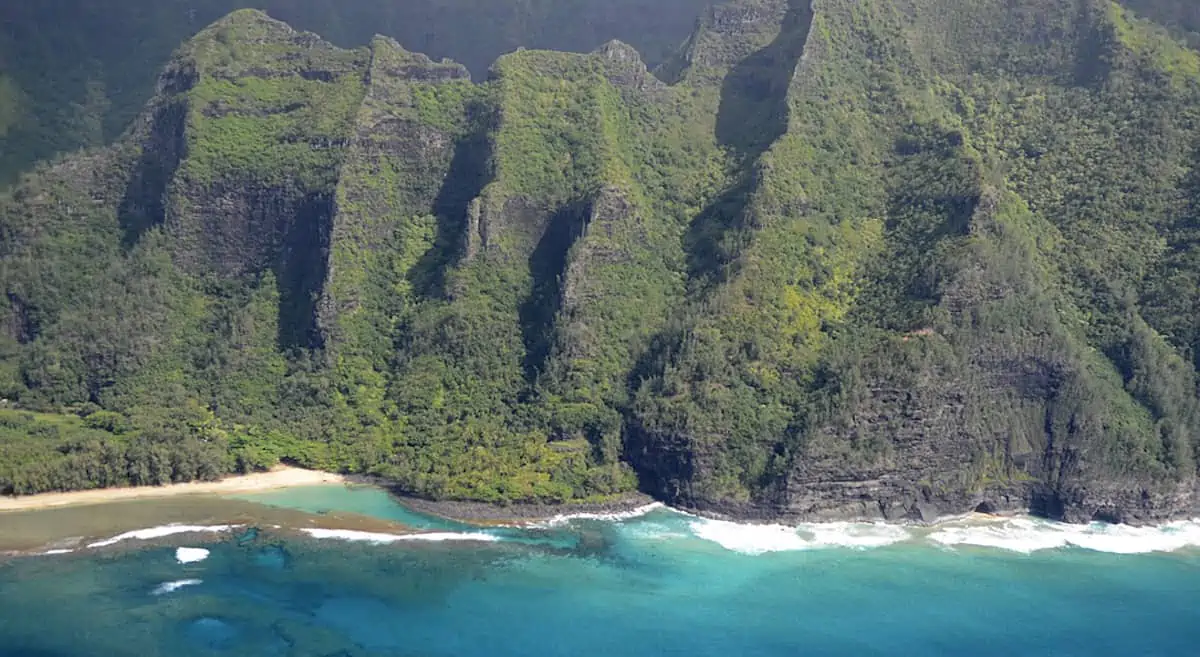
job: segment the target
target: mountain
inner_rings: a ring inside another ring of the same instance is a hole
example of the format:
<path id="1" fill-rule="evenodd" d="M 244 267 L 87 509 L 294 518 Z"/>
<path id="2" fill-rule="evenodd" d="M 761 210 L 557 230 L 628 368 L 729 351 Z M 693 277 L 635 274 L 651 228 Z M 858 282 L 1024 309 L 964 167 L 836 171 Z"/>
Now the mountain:
<path id="1" fill-rule="evenodd" d="M 155 76 L 180 44 L 220 17 L 242 7 L 256 7 L 301 29 L 317 31 L 339 45 L 356 46 L 367 42 L 378 32 L 438 59 L 447 56 L 463 63 L 479 78 L 486 77 L 488 67 L 499 55 L 524 47 L 590 51 L 612 37 L 625 40 L 641 50 L 653 64 L 665 59 L 687 37 L 697 17 L 711 0 L 445 0 L 156 0 L 40 0 L 36 2 L 7 2 L 0 6 L 0 186 L 7 186 L 35 162 L 82 148 L 106 145 L 119 137 L 154 92 Z"/>
<path id="2" fill-rule="evenodd" d="M 1184 39 L 1194 47 L 1200 44 L 1200 7 L 1193 3 L 1176 0 L 1122 0 L 1122 5 L 1149 19 L 1154 21 L 1167 28 L 1176 36 Z"/>
<path id="3" fill-rule="evenodd" d="M 1071 521 L 1149 522 L 1197 512 L 1199 285 L 1196 196 L 1200 57 L 1164 29 L 1107 0 L 893 0 L 741 0 L 709 9 L 681 50 L 651 73 L 633 47 L 613 41 L 586 55 L 524 49 L 498 59 L 485 82 L 471 83 L 465 67 L 410 52 L 385 36 L 348 51 L 248 9 L 222 18 L 179 49 L 160 77 L 154 97 L 118 143 L 40 168 L 0 201 L 0 327 L 0 391 L 14 408 L 0 411 L 0 487 L 13 492 L 183 480 L 287 462 L 385 476 L 413 495 L 498 502 L 583 500 L 642 489 L 679 506 L 751 519 L 922 518 L 974 510 L 1024 510 Z"/>

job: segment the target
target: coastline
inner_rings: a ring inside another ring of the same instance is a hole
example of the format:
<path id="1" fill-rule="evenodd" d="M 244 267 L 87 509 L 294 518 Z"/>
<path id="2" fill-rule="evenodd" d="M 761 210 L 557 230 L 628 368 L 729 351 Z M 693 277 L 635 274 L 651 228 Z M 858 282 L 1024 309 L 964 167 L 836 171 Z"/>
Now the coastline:
<path id="1" fill-rule="evenodd" d="M 322 533 L 330 537 L 345 536 L 354 541 L 366 536 L 397 536 L 426 533 L 397 522 L 347 510 L 307 511 L 235 498 L 230 495 L 322 486 L 371 486 L 381 491 L 409 510 L 483 528 L 503 526 L 517 527 L 583 516 L 604 518 L 636 512 L 656 503 L 648 495 L 632 494 L 598 502 L 500 505 L 457 501 L 433 501 L 406 496 L 378 478 L 345 475 L 281 466 L 267 472 L 231 477 L 215 482 L 197 482 L 154 487 L 118 488 L 43 494 L 20 497 L 0 497 L 0 517 L 7 528 L 0 540 L 0 558 L 68 553 L 87 548 L 106 547 L 113 536 L 137 538 L 131 545 L 152 545 L 160 542 L 159 531 L 172 530 L 164 534 L 222 532 L 241 527 L 264 527 L 287 533 Z"/>
<path id="2" fill-rule="evenodd" d="M 361 475 L 347 475 L 283 465 L 278 465 L 268 471 L 227 477 L 217 481 L 193 482 L 154 486 L 107 488 L 17 496 L 0 495 L 0 517 L 7 514 L 104 505 L 114 503 L 176 498 L 186 496 L 208 496 L 261 492 L 308 486 L 339 485 L 374 486 L 386 492 L 399 503 L 412 511 L 480 527 L 529 525 L 571 516 L 611 516 L 627 514 L 661 502 L 646 494 L 635 492 L 596 502 L 533 503 L 523 502 L 507 504 L 454 500 L 432 500 L 409 495 L 380 478 Z M 669 507 L 679 512 L 701 518 L 753 526 L 795 526 L 813 524 L 863 523 L 931 527 L 962 521 L 988 522 L 1032 516 L 1013 509 L 989 514 L 976 512 L 942 515 L 929 520 L 919 521 L 853 516 L 804 520 L 795 518 L 732 514 L 713 509 L 686 507 Z M 1172 524 L 1172 519 L 1157 523 L 1147 523 L 1144 527 L 1159 527 Z M 1195 518 L 1180 518 L 1173 521 L 1189 520 L 1200 521 Z M 1142 525 L 1126 524 L 1129 528 Z"/>
<path id="3" fill-rule="evenodd" d="M 542 522 L 565 516 L 584 514 L 607 515 L 625 514 L 656 503 L 652 497 L 641 493 L 633 493 L 602 502 L 569 502 L 558 504 L 519 503 L 500 505 L 482 502 L 450 501 L 435 501 L 407 496 L 389 489 L 389 493 L 407 508 L 422 513 L 465 523 L 484 526 L 491 525 L 516 525 Z"/>
<path id="4" fill-rule="evenodd" d="M 601 502 L 567 502 L 559 504 L 521 503 L 501 505 L 484 502 L 433 500 L 409 496 L 393 488 L 387 481 L 365 476 L 339 474 L 281 465 L 264 472 L 228 477 L 219 481 L 182 483 L 159 486 L 108 488 L 78 491 L 43 493 L 25 496 L 0 496 L 0 514 L 108 504 L 117 502 L 161 499 L 192 495 L 216 495 L 259 492 L 297 487 L 341 484 L 378 486 L 404 506 L 414 511 L 470 524 L 490 525 L 535 523 L 573 514 L 623 514 L 654 503 L 653 497 L 640 493 L 632 493 Z"/>
<path id="5" fill-rule="evenodd" d="M 378 483 L 367 478 L 349 476 L 285 466 L 279 466 L 269 471 L 231 477 L 211 482 L 195 482 L 155 486 L 97 489 L 80 491 L 45 493 L 26 496 L 0 496 L 0 513 L 43 510 L 55 508 L 85 506 L 132 500 L 167 498 L 185 495 L 241 493 L 271 490 L 302 486 L 330 484 L 365 484 Z"/>
<path id="6" fill-rule="evenodd" d="M 402 541 L 521 540 L 523 528 L 536 532 L 565 524 L 570 520 L 625 521 L 665 507 L 645 495 L 635 494 L 584 503 L 494 505 L 475 502 L 422 500 L 403 496 L 378 479 L 351 477 L 281 467 L 271 472 L 207 483 L 147 489 L 97 491 L 22 498 L 20 512 L 0 514 L 0 560 L 15 556 L 54 555 L 84 550 L 176 544 L 177 539 L 162 540 L 178 534 L 199 534 L 188 542 L 196 546 L 211 541 L 211 535 L 245 528 L 354 542 L 391 543 Z M 680 510 L 650 524 L 667 535 L 698 538 L 735 552 L 749 554 L 838 548 L 865 550 L 908 542 L 941 549 L 994 549 L 1025 554 L 1068 548 L 1118 554 L 1135 554 L 1200 548 L 1200 519 L 1146 527 L 1101 524 L 1071 525 L 1024 515 L 1002 516 L 974 513 L 938 519 L 935 523 L 856 521 L 785 524 L 715 518 L 708 514 Z M 312 486 L 318 503 L 308 500 L 296 508 L 222 494 Z M 389 517 L 380 493 L 409 510 L 456 521 L 476 527 L 409 525 L 406 516 Z M 365 506 L 355 499 L 372 487 Z"/>

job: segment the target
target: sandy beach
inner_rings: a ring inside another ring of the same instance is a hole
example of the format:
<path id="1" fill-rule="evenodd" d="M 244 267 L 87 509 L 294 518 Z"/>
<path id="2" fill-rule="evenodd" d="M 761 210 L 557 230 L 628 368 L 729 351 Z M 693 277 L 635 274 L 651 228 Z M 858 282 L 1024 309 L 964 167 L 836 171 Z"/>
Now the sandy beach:
<path id="1" fill-rule="evenodd" d="M 197 482 L 154 487 L 114 488 L 58 493 L 50 493 L 18 497 L 0 496 L 0 512 L 27 511 L 63 507 L 101 504 L 120 501 L 172 497 L 181 495 L 239 493 L 321 484 L 350 483 L 358 479 L 331 473 L 307 470 L 292 467 L 280 466 L 268 472 L 232 477 L 214 482 Z"/>

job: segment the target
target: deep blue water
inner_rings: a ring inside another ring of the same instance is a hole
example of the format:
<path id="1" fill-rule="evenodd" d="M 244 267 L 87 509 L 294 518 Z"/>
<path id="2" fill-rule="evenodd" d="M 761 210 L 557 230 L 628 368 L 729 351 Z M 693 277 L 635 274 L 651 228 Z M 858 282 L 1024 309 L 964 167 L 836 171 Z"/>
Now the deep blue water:
<path id="1" fill-rule="evenodd" d="M 710 523 L 662 509 L 625 521 L 577 520 L 542 529 L 486 531 L 504 540 L 370 543 L 241 530 L 229 535 L 175 535 L 150 546 L 126 541 L 113 550 L 17 559 L 0 565 L 0 654 L 5 657 L 210 656 L 216 655 L 477 657 L 542 656 L 780 656 L 967 655 L 980 657 L 1061 656 L 1186 656 L 1200 653 L 1200 553 L 1188 546 L 1170 553 L 1116 554 L 1063 545 L 1025 554 L 1012 549 L 1050 546 L 1059 529 L 1017 523 L 976 530 L 966 525 L 937 539 L 925 532 L 857 525 L 789 530 Z M 347 509 L 400 519 L 407 513 L 378 493 L 329 488 L 259 500 L 310 510 Z M 206 547 L 212 554 L 201 562 L 179 563 L 177 546 Z M 482 531 L 410 515 L 403 519 L 440 531 Z M 1130 537 L 1121 534 L 1090 543 L 1130 552 Z M 968 542 L 1005 544 L 1008 550 L 966 545 L 945 536 L 974 535 Z M 167 582 L 186 583 L 164 591 Z"/>

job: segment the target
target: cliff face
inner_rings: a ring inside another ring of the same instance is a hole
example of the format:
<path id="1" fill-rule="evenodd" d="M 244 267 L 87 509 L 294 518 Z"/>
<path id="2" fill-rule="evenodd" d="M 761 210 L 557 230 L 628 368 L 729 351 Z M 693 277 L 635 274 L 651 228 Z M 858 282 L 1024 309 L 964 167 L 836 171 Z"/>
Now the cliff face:
<path id="1" fill-rule="evenodd" d="M 720 285 L 694 297 L 691 319 L 667 337 L 638 393 L 629 434 L 629 455 L 656 494 L 683 504 L 740 516 L 805 518 L 919 517 L 981 509 L 1030 510 L 1070 520 L 1146 521 L 1195 512 L 1195 386 L 1189 334 L 1152 319 L 1165 272 L 1148 261 L 1178 251 L 1155 240 L 1189 229 L 1192 157 L 1186 116 L 1195 94 L 1195 54 L 1151 37 L 1155 30 L 1110 3 L 1078 2 L 1055 6 L 1033 1 L 954 8 L 931 2 L 849 6 L 829 1 L 790 9 L 795 31 L 742 61 L 786 66 L 786 92 L 775 86 L 788 126 L 759 156 L 743 200 L 719 227 Z M 713 18 L 709 30 L 741 31 L 762 9 L 743 9 L 734 22 Z M 1154 152 L 1120 146 L 1133 136 L 1165 147 Z M 1136 98 L 1156 97 L 1154 118 L 1143 117 Z"/>
<path id="2" fill-rule="evenodd" d="M 146 436 L 163 427 L 162 409 L 194 409 L 185 429 L 227 445 L 233 468 L 277 461 L 386 475 L 414 494 L 495 501 L 584 499 L 641 487 L 674 504 L 747 518 L 923 518 L 974 510 L 1028 510 L 1069 520 L 1153 521 L 1197 511 L 1195 446 L 1200 434 L 1196 387 L 1195 146 L 1200 57 L 1113 4 L 1099 0 L 954 3 L 743 0 L 708 11 L 678 55 L 652 74 L 632 47 L 614 41 L 587 55 L 522 50 L 501 58 L 479 85 L 458 64 L 429 60 L 384 37 L 347 51 L 248 10 L 211 25 L 177 52 L 130 135 L 112 148 L 65 161 L 27 178 L 2 204 L 0 392 L 29 409 L 118 413 Z"/>
<path id="3" fill-rule="evenodd" d="M 368 42 L 374 34 L 383 34 L 437 59 L 447 57 L 463 63 L 480 79 L 497 57 L 521 46 L 586 52 L 615 37 L 630 42 L 657 64 L 684 40 L 709 0 L 586 0 L 564 3 L 541 0 L 356 0 L 350 4 L 339 0 L 132 0 L 99 4 L 88 0 L 59 0 L 53 4 L 13 2 L 0 7 L 0 163 L 0 186 L 7 187 L 37 162 L 81 148 L 98 147 L 117 140 L 153 94 L 155 75 L 181 43 L 229 12 L 245 7 L 259 9 L 300 29 L 314 31 L 338 45 L 355 46 Z"/>

